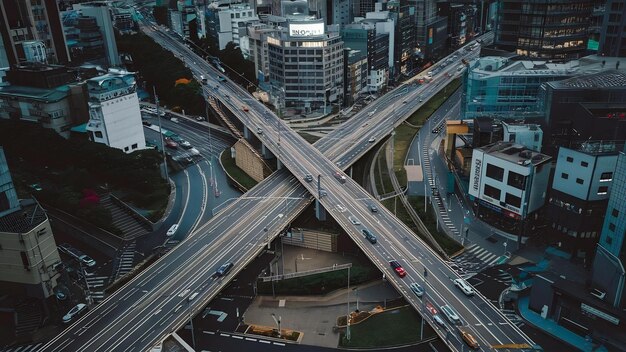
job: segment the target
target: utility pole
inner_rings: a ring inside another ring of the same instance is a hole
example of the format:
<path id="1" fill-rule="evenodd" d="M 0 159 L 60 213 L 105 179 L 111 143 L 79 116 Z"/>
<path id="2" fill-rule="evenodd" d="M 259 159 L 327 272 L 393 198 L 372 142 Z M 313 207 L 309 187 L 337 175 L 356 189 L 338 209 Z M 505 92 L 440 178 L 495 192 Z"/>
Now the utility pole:
<path id="1" fill-rule="evenodd" d="M 162 151 L 164 168 L 165 174 L 165 178 L 169 183 L 169 179 L 167 161 L 164 144 L 164 139 L 162 131 L 161 120 L 161 118 L 159 108 L 159 102 L 158 97 L 156 93 L 155 87 L 153 87 L 153 91 L 155 99 L 156 109 L 156 113 L 158 121 L 160 138 L 161 142 L 161 147 Z"/>

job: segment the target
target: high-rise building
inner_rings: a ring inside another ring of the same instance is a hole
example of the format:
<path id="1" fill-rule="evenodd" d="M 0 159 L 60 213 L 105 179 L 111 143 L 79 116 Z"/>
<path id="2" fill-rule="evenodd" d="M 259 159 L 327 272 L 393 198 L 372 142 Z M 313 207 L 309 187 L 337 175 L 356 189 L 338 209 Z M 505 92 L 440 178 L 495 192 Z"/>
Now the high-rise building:
<path id="1" fill-rule="evenodd" d="M 218 44 L 220 50 L 225 49 L 226 45 L 231 42 L 237 45 L 242 45 L 241 40 L 247 36 L 247 25 L 258 21 L 258 18 L 251 7 L 245 4 L 228 5 L 230 4 L 219 5 L 214 3 L 207 7 L 206 33 L 208 37 L 212 38 L 214 42 Z"/>
<path id="2" fill-rule="evenodd" d="M 9 289 L 13 292 L 37 298 L 46 298 L 51 296 L 59 275 L 57 269 L 61 261 L 46 213 L 37 202 L 31 199 L 19 201 L 12 181 L 3 148 L 0 146 L 0 248 L 2 248 L 2 266 L 0 266 L 0 281 L 4 289 Z"/>
<path id="3" fill-rule="evenodd" d="M 626 275 L 626 158 L 625 152 L 620 152 L 613 177 L 613 184 L 607 207 L 601 234 L 592 270 L 592 284 L 604 301 L 621 311 L 626 307 L 626 291 L 625 287 Z"/>
<path id="4" fill-rule="evenodd" d="M 554 60 L 567 60 L 581 57 L 586 55 L 590 21 L 596 1 L 592 0 L 577 1 L 565 0 L 498 0 L 497 5 L 497 11 L 494 44 L 497 48 L 513 52 L 524 57 Z"/>
<path id="5" fill-rule="evenodd" d="M 98 27 L 100 31 L 104 46 L 107 62 L 109 66 L 119 66 L 121 62 L 118 52 L 117 47 L 111 14 L 108 4 L 104 2 L 89 2 L 87 3 L 75 4 L 74 9 L 80 11 L 82 15 L 95 18 Z"/>
<path id="6" fill-rule="evenodd" d="M 600 33 L 599 54 L 606 56 L 613 56 L 626 57 L 626 0 L 606 0 L 604 7 L 602 23 L 600 29 Z"/>
<path id="7" fill-rule="evenodd" d="M 270 33 L 267 38 L 268 47 L 270 82 L 273 88 L 272 93 L 274 99 L 284 103 L 283 107 L 294 110 L 301 114 L 308 114 L 314 111 L 329 111 L 330 105 L 336 103 L 341 104 L 343 94 L 344 58 L 344 45 L 338 32 L 327 31 L 323 20 L 293 21 L 288 22 L 287 27 L 275 32 Z"/>
<path id="8" fill-rule="evenodd" d="M 120 71 L 111 71 L 107 74 L 87 80 L 87 88 L 89 96 L 89 121 L 86 128 L 92 141 L 105 144 L 110 147 L 120 149 L 127 153 L 145 148 L 145 139 L 136 87 L 134 74 Z"/>
<path id="9" fill-rule="evenodd" d="M 416 32 L 416 50 L 420 56 L 428 60 L 441 58 L 445 53 L 448 36 L 448 19 L 442 16 L 438 16 L 437 0 L 409 0 L 410 5 L 415 9 L 414 24 Z"/>
<path id="10" fill-rule="evenodd" d="M 607 202 L 612 190 L 612 182 L 617 160 L 617 156 L 624 146 L 623 141 L 585 141 L 584 143 L 568 148 L 563 147 L 559 148 L 553 180 L 546 209 L 546 216 L 550 224 L 548 233 L 551 237 L 552 242 L 561 242 L 561 248 L 580 260 L 590 260 L 594 253 L 594 246 L 597 242 L 607 207 Z"/>
<path id="11" fill-rule="evenodd" d="M 0 62 L 3 62 L 1 57 L 6 56 L 9 64 L 13 65 L 27 61 L 24 45 L 25 42 L 40 41 L 45 44 L 47 63 L 69 63 L 69 54 L 66 44 L 56 0 L 27 1 L 21 0 L 1 0 L 0 5 L 0 37 L 3 49 L 0 46 Z"/>

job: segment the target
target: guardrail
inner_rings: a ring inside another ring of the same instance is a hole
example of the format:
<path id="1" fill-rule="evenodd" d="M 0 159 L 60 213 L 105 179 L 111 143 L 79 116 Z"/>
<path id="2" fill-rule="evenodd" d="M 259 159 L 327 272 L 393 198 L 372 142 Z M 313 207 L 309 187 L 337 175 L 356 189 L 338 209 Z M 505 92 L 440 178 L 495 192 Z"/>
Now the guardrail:
<path id="1" fill-rule="evenodd" d="M 347 269 L 352 267 L 352 263 L 348 263 L 346 264 L 342 264 L 334 265 L 331 267 L 320 268 L 316 269 L 298 272 L 279 275 L 260 277 L 263 282 L 275 281 L 279 281 L 299 277 L 307 276 L 315 274 Z"/>

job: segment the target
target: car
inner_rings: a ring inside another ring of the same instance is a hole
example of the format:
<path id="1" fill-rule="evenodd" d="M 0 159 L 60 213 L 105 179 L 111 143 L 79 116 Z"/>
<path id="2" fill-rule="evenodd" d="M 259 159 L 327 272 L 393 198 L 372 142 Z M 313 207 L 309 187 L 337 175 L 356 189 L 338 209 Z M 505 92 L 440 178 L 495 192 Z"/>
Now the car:
<path id="1" fill-rule="evenodd" d="M 80 255 L 77 259 L 81 262 L 81 264 L 88 266 L 86 267 L 93 267 L 96 265 L 96 261 L 87 255 L 83 254 L 84 255 Z"/>
<path id="2" fill-rule="evenodd" d="M 148 127 L 152 125 L 149 121 L 144 121 L 146 120 L 142 121 L 142 123 L 143 125 Z"/>
<path id="3" fill-rule="evenodd" d="M 434 316 L 438 314 L 438 313 L 437 309 L 433 306 L 431 302 L 427 302 L 426 305 L 426 309 Z"/>
<path id="4" fill-rule="evenodd" d="M 369 205 L 370 211 L 373 213 L 377 213 L 378 211 L 378 207 L 377 209 L 376 205 L 372 204 Z"/>
<path id="5" fill-rule="evenodd" d="M 165 142 L 166 147 L 173 149 L 177 149 L 178 148 L 178 144 L 171 139 L 166 137 Z"/>
<path id="6" fill-rule="evenodd" d="M 192 145 L 187 141 L 183 140 L 178 144 L 181 146 L 186 149 L 191 149 L 192 147 Z"/>
<path id="7" fill-rule="evenodd" d="M 63 301 L 67 299 L 67 294 L 64 292 L 60 290 L 59 290 L 55 292 L 55 296 L 59 301 Z"/>
<path id="8" fill-rule="evenodd" d="M 334 177 L 342 183 L 345 183 L 346 181 L 346 177 L 339 172 L 340 171 L 335 171 L 333 175 L 334 175 Z"/>
<path id="9" fill-rule="evenodd" d="M 419 297 L 422 297 L 424 293 L 424 290 L 418 283 L 414 282 L 409 285 L 411 290 Z"/>
<path id="10" fill-rule="evenodd" d="M 242 106 L 242 110 L 245 112 L 249 112 L 249 108 L 246 106 Z"/>
<path id="11" fill-rule="evenodd" d="M 196 121 L 202 122 L 200 121 L 205 121 L 204 117 L 200 116 L 198 116 L 194 119 L 196 119 Z"/>
<path id="12" fill-rule="evenodd" d="M 327 196 L 327 191 L 323 189 L 322 188 L 319 192 L 321 198 L 322 197 Z"/>
<path id="13" fill-rule="evenodd" d="M 475 349 L 479 349 L 480 347 L 477 341 L 473 335 L 466 331 L 460 330 L 460 333 L 463 340 L 470 348 Z"/>
<path id="14" fill-rule="evenodd" d="M 87 305 L 83 303 L 79 303 L 74 307 L 65 315 L 64 315 L 62 319 L 64 323 L 68 323 L 72 321 L 72 319 L 87 309 Z"/>
<path id="15" fill-rule="evenodd" d="M 263 130 L 261 128 L 257 128 L 257 133 L 261 135 L 262 133 L 263 135 Z"/>
<path id="16" fill-rule="evenodd" d="M 389 261 L 390 266 L 392 267 L 398 276 L 402 278 L 406 276 L 406 272 L 401 265 L 397 260 L 391 260 L 393 261 Z"/>
<path id="17" fill-rule="evenodd" d="M 199 293 L 197 292 L 192 293 L 188 298 L 188 301 L 191 301 L 195 299 L 195 297 L 197 297 Z"/>
<path id="18" fill-rule="evenodd" d="M 460 318 L 457 313 L 452 307 L 448 305 L 445 305 L 440 307 L 442 312 L 449 322 L 455 325 L 461 325 L 462 323 Z"/>
<path id="19" fill-rule="evenodd" d="M 360 225 L 361 223 L 358 219 L 352 216 L 349 216 L 349 221 L 354 225 Z"/>
<path id="20" fill-rule="evenodd" d="M 69 251 L 74 248 L 70 245 L 66 243 L 63 243 L 57 246 L 57 247 L 60 252 L 67 254 L 69 254 Z"/>
<path id="21" fill-rule="evenodd" d="M 474 291 L 471 285 L 468 284 L 465 280 L 458 278 L 454 280 L 453 281 L 455 286 L 459 288 L 465 295 L 470 296 L 474 295 Z"/>
<path id="22" fill-rule="evenodd" d="M 226 275 L 231 269 L 234 265 L 232 262 L 227 262 L 219 267 L 216 272 L 215 274 L 217 277 L 221 277 Z"/>
<path id="23" fill-rule="evenodd" d="M 166 234 L 168 237 L 173 236 L 176 232 L 179 226 L 179 224 L 173 224 L 168 230 Z"/>
<path id="24" fill-rule="evenodd" d="M 218 76 L 218 80 L 223 82 L 227 80 L 222 76 Z"/>
<path id="25" fill-rule="evenodd" d="M 439 325 L 444 328 L 446 328 L 446 326 L 444 320 L 438 315 L 434 315 L 433 318 L 434 321 Z"/>
<path id="26" fill-rule="evenodd" d="M 407 101 L 405 100 L 401 103 L 406 104 L 407 104 Z"/>
<path id="27" fill-rule="evenodd" d="M 375 137 L 371 137 L 368 141 L 369 143 L 373 143 L 377 140 L 376 139 Z"/>
<path id="28" fill-rule="evenodd" d="M 377 243 L 377 240 L 376 236 L 371 233 L 368 229 L 362 229 L 362 232 L 367 240 L 371 243 L 373 244 Z"/>
<path id="29" fill-rule="evenodd" d="M 313 178 L 311 174 L 306 174 L 304 178 L 306 182 L 312 182 L 313 180 Z"/>

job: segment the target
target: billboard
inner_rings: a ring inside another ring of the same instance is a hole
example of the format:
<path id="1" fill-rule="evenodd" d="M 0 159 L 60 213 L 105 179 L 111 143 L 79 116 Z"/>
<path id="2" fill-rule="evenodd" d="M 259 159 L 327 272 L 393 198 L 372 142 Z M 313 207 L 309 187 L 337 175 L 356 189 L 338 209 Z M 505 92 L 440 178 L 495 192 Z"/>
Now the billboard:
<path id="1" fill-rule="evenodd" d="M 306 23 L 289 23 L 289 33 L 290 37 L 305 37 L 320 36 L 325 34 L 325 26 L 323 21 L 318 22 Z"/>

